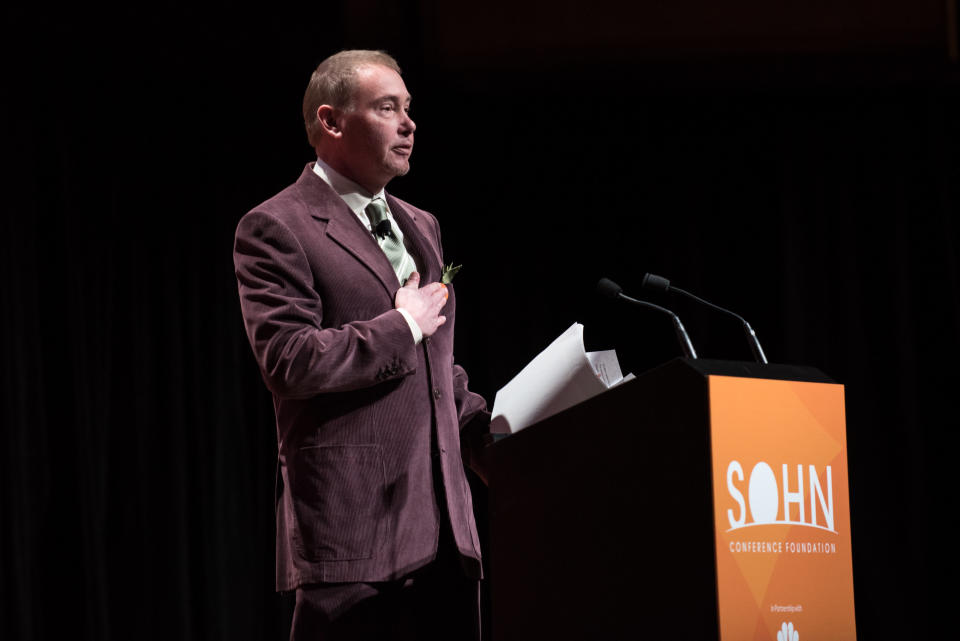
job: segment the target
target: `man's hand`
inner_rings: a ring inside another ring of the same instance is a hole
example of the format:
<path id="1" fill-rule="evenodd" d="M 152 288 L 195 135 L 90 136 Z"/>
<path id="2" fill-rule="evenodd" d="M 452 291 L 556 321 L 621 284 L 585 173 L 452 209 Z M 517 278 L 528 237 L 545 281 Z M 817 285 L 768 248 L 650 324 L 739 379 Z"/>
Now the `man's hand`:
<path id="1" fill-rule="evenodd" d="M 421 330 L 424 337 L 430 337 L 446 321 L 446 317 L 439 313 L 445 304 L 449 295 L 446 286 L 438 282 L 431 283 L 419 288 L 420 278 L 418 272 L 413 272 L 409 277 L 405 285 L 398 290 L 395 299 L 395 308 L 403 308 L 408 311 Z"/>

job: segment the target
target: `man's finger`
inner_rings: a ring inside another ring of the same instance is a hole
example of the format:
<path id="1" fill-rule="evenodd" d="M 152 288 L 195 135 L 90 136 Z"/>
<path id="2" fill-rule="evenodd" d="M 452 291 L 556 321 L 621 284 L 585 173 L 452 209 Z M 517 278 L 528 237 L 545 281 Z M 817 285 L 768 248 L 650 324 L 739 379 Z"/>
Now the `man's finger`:
<path id="1" fill-rule="evenodd" d="M 418 289 L 419 286 L 420 276 L 418 272 L 414 271 L 409 276 L 404 286 L 410 288 L 414 289 Z"/>

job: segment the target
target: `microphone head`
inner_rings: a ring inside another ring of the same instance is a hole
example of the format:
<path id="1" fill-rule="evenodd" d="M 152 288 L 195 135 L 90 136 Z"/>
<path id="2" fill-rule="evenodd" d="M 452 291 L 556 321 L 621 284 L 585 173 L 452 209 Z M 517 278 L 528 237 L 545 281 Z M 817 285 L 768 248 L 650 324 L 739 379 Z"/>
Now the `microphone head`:
<path id="1" fill-rule="evenodd" d="M 388 235 L 392 233 L 392 230 L 390 222 L 388 219 L 384 218 L 379 222 L 373 230 L 373 234 L 379 237 L 379 238 L 383 238 Z"/>
<path id="2" fill-rule="evenodd" d="M 604 297 L 614 299 L 618 297 L 622 290 L 622 288 L 610 279 L 602 278 L 598 282 L 596 288 L 598 294 Z"/>
<path id="3" fill-rule="evenodd" d="M 641 286 L 642 288 L 656 290 L 666 292 L 670 290 L 670 280 L 654 274 L 646 273 L 643 278 Z"/>

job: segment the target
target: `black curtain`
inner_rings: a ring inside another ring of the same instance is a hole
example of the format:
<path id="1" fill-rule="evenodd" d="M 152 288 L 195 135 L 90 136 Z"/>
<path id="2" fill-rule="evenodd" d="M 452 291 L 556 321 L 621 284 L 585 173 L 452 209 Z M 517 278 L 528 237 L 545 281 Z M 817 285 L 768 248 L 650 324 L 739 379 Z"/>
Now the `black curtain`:
<path id="1" fill-rule="evenodd" d="M 487 401 L 532 357 L 575 320 L 585 323 L 588 348 L 617 348 L 625 369 L 638 373 L 680 354 L 667 320 L 598 301 L 592 287 L 604 275 L 637 292 L 644 272 L 654 272 L 749 317 L 772 361 L 816 366 L 846 386 L 858 629 L 863 639 L 917 637 L 936 621 L 930 575 L 941 566 L 939 519 L 945 500 L 936 476 L 945 435 L 957 427 L 953 403 L 960 330 L 957 251 L 960 204 L 960 94 L 956 67 L 934 55 L 803 56 L 593 59 L 586 48 L 558 60 L 453 70 L 416 47 L 417 29 L 383 42 L 345 37 L 338 8 L 237 15 L 222 6 L 163 13 L 69 11 L 38 15 L 9 10 L 6 85 L 2 123 L 5 161 L 0 255 L 2 446 L 0 465 L 0 636 L 5 639 L 285 639 L 289 602 L 273 593 L 273 486 L 276 448 L 272 408 L 244 338 L 232 269 L 232 233 L 241 214 L 294 180 L 310 157 L 298 106 L 310 71 L 323 57 L 344 46 L 385 46 L 401 59 L 419 127 L 412 173 L 390 185 L 395 193 L 439 215 L 448 260 L 465 265 L 458 278 L 458 357 Z M 702 356 L 746 360 L 750 352 L 736 324 L 681 300 L 673 300 Z"/>

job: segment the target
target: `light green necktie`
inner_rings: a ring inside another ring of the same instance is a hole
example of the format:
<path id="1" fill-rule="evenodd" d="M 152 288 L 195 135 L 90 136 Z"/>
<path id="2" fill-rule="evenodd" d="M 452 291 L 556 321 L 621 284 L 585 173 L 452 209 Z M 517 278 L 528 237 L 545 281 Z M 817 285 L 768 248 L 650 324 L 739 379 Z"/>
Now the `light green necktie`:
<path id="1" fill-rule="evenodd" d="M 395 221 L 387 217 L 387 205 L 383 199 L 376 198 L 365 208 L 365 212 L 370 220 L 372 231 L 378 239 L 378 243 L 390 262 L 401 284 L 405 282 L 408 277 L 416 268 L 413 260 L 406 250 L 399 236 Z"/>

